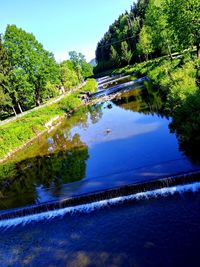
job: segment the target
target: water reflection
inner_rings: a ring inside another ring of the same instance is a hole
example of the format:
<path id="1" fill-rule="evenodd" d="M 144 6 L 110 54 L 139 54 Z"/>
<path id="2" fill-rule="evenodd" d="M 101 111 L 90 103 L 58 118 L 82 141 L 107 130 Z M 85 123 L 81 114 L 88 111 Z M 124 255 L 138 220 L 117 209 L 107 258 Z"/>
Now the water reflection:
<path id="1" fill-rule="evenodd" d="M 161 116 L 165 116 L 166 115 L 163 108 L 163 102 L 159 90 L 153 88 L 151 83 L 147 81 L 144 81 L 143 87 L 138 89 L 129 90 L 118 96 L 112 102 L 127 110 L 130 110 L 136 112 L 141 112 L 145 114 L 156 114 Z"/>
<path id="2" fill-rule="evenodd" d="M 113 186 L 119 184 L 126 179 L 130 182 L 137 178 L 146 179 L 148 170 L 143 171 L 142 167 L 147 166 L 152 166 L 154 177 L 161 175 L 160 169 L 154 166 L 164 166 L 173 160 L 179 160 L 183 163 L 178 164 L 177 170 L 180 171 L 193 167 L 178 150 L 178 145 L 175 136 L 169 133 L 168 126 L 169 121 L 165 117 L 162 100 L 162 97 L 157 89 L 152 88 L 151 84 L 146 81 L 139 87 L 125 92 L 110 101 L 103 103 L 99 103 L 93 106 L 84 107 L 65 120 L 59 127 L 52 132 L 44 135 L 37 140 L 29 147 L 18 153 L 10 160 L 0 166 L 0 209 L 4 209 L 52 200 L 59 197 L 65 192 L 69 197 L 71 188 L 67 186 L 73 184 L 75 190 L 80 190 L 80 186 L 84 185 L 85 187 L 88 180 L 92 181 L 94 190 L 98 190 L 99 184 Z M 177 169 L 171 163 L 170 167 L 166 169 L 168 174 Z M 118 179 L 112 173 L 118 173 Z M 120 174 L 125 173 L 126 178 Z M 140 171 L 136 172 L 137 167 Z M 93 180 L 97 178 L 100 180 Z"/>
<path id="3" fill-rule="evenodd" d="M 62 136 L 57 134 L 52 138 L 48 138 L 46 143 L 43 148 L 43 153 L 47 150 L 45 155 L 26 159 L 18 163 L 12 165 L 12 175 L 9 180 L 9 181 L 2 183 L 1 190 L 1 197 L 0 208 L 3 209 L 14 205 L 24 205 L 37 202 L 41 197 L 43 201 L 48 200 L 52 200 L 56 195 L 58 197 L 63 184 L 76 181 L 81 179 L 85 176 L 86 170 L 86 161 L 88 158 L 88 147 L 80 140 L 80 136 L 76 134 L 70 139 L 66 139 L 63 134 Z M 49 148 L 51 148 L 56 152 L 48 154 Z"/>

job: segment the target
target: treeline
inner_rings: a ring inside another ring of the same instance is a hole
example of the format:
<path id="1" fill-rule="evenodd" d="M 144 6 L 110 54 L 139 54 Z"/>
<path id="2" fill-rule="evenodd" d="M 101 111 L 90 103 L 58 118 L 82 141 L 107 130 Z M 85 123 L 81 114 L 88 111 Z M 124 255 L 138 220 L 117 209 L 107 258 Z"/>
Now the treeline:
<path id="1" fill-rule="evenodd" d="M 133 4 L 130 11 L 123 14 L 109 27 L 109 29 L 97 45 L 96 52 L 96 57 L 97 65 L 94 71 L 97 73 L 109 69 L 121 67 L 138 62 L 165 55 L 169 55 L 172 59 L 172 52 L 182 51 L 186 49 L 196 47 L 198 57 L 200 57 L 200 32 L 199 28 L 200 22 L 200 2 L 197 0 L 138 0 L 138 2 Z"/>
<path id="2" fill-rule="evenodd" d="M 8 25 L 6 29 L 5 34 L 0 36 L 0 119 L 11 115 L 20 113 L 24 111 L 40 105 L 49 99 L 63 93 L 82 82 L 87 77 L 93 75 L 93 67 L 86 62 L 84 55 L 81 54 L 74 51 L 69 52 L 70 59 L 66 60 L 59 64 L 56 62 L 53 54 L 44 49 L 43 45 L 37 41 L 32 33 L 28 33 L 22 29 L 17 27 L 14 25 Z"/>

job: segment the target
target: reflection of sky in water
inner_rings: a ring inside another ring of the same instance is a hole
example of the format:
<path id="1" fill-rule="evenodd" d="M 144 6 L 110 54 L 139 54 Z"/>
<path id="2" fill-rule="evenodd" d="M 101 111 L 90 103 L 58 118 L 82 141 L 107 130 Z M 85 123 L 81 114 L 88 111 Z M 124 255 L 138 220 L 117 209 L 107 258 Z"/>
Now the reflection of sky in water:
<path id="1" fill-rule="evenodd" d="M 87 144 L 89 148 L 89 159 L 87 160 L 86 179 L 98 176 L 107 176 L 110 180 L 109 176 L 116 172 L 124 172 L 148 165 L 153 166 L 157 164 L 164 164 L 169 161 L 184 158 L 178 148 L 177 140 L 174 134 L 170 134 L 168 128 L 169 120 L 165 118 L 162 118 L 157 115 L 149 115 L 128 110 L 126 110 L 112 103 L 112 109 L 107 108 L 108 103 L 105 103 L 102 108 L 102 118 L 95 123 L 89 118 L 85 128 L 78 126 L 73 127 L 70 132 L 71 135 L 79 134 L 81 140 Z"/>
<path id="2" fill-rule="evenodd" d="M 89 118 L 88 123 L 88 127 L 84 128 L 80 127 L 76 127 L 72 128 L 71 133 L 72 136 L 77 133 L 80 134 L 82 141 L 87 143 L 90 147 L 96 144 L 116 140 L 120 140 L 155 131 L 159 129 L 162 125 L 162 120 L 158 120 L 157 116 L 148 115 L 148 116 L 135 112 L 124 110 L 114 105 L 112 109 L 104 109 L 103 116 L 97 123 L 93 124 Z"/>

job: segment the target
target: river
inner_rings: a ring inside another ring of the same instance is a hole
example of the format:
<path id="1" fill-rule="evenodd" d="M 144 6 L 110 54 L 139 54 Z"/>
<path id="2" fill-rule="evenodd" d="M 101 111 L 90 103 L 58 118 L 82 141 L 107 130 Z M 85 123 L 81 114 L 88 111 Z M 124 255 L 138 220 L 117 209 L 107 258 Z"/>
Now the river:
<path id="1" fill-rule="evenodd" d="M 57 128 L 41 137 L 1 166 L 0 172 L 5 181 L 1 186 L 1 200 L 0 204 L 1 214 L 9 210 L 26 206 L 46 203 L 63 199 L 132 184 L 139 184 L 164 178 L 192 172 L 199 171 L 200 166 L 187 156 L 180 148 L 176 135 L 170 132 L 169 125 L 172 119 L 167 117 L 163 108 L 162 96 L 158 89 L 153 88 L 149 82 L 145 80 L 135 85 L 131 84 L 124 93 L 118 93 L 115 97 L 105 101 L 100 99 L 95 105 L 84 106 L 62 122 Z M 188 266 L 189 262 L 197 260 L 196 251 L 198 243 L 196 236 L 200 234 L 198 209 L 199 205 L 199 194 L 197 189 L 193 194 L 189 184 L 187 190 L 180 190 L 176 188 L 166 194 L 162 191 L 156 192 L 151 198 L 151 193 L 145 195 L 133 205 L 134 196 L 129 203 L 119 200 L 125 204 L 119 204 L 108 210 L 108 202 L 91 214 L 85 215 L 81 212 L 75 215 L 67 215 L 63 212 L 61 217 L 42 221 L 35 218 L 30 225 L 23 226 L 13 223 L 15 227 L 4 231 L 1 240 L 0 261 L 9 263 L 13 266 L 33 266 L 67 266 L 90 266 L 110 266 Z M 132 81 L 136 77 L 126 77 L 108 85 L 110 78 L 106 78 L 103 82 L 107 82 L 104 88 L 101 81 L 101 90 L 106 90 L 115 85 Z M 182 248 L 174 252 L 172 248 L 182 244 Z M 184 229 L 188 229 L 189 233 L 184 236 Z M 46 240 L 45 236 L 51 236 L 51 240 Z M 16 246 L 16 240 L 21 239 L 20 243 Z M 7 220 L 5 226 L 12 226 Z M 167 253 L 171 253 L 171 258 L 167 258 Z M 194 225 L 189 231 L 188 225 Z M 180 193 L 184 194 L 185 198 L 180 197 Z M 87 211 L 96 210 L 88 207 Z M 50 213 L 44 218 L 51 218 Z M 189 250 L 187 258 L 184 253 Z M 164 258 L 158 259 L 158 254 Z"/>

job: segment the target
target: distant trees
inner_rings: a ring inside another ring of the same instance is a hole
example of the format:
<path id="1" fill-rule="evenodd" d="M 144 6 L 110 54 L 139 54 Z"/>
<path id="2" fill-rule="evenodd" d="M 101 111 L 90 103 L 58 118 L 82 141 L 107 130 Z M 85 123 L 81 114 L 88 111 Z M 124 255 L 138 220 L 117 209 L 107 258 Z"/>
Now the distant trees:
<path id="1" fill-rule="evenodd" d="M 111 68 L 122 66 L 126 64 L 137 62 L 141 60 L 147 60 L 149 56 L 156 57 L 168 54 L 172 60 L 172 52 L 178 51 L 196 46 L 197 50 L 197 54 L 200 58 L 200 32 L 199 28 L 200 22 L 200 1 L 196 0 L 138 0 L 131 8 L 130 12 L 126 12 L 119 17 L 109 28 L 97 45 L 96 52 L 96 57 L 97 65 L 95 68 L 95 72 L 102 71 Z"/>
<path id="2" fill-rule="evenodd" d="M 70 51 L 69 54 L 70 59 L 73 64 L 74 70 L 76 71 L 79 81 L 83 80 L 82 79 L 90 76 L 93 75 L 93 68 L 91 64 L 87 63 L 85 57 L 82 53 L 78 53 L 75 51 Z"/>
<path id="3" fill-rule="evenodd" d="M 74 67 L 73 62 L 69 60 L 64 60 L 60 65 L 60 78 L 62 86 L 66 89 L 65 90 L 71 89 L 73 87 L 79 84 L 79 78 L 76 71 L 75 71 Z"/>
<path id="4" fill-rule="evenodd" d="M 115 67 L 120 66 L 124 66 L 125 64 L 129 64 L 138 61 L 139 57 L 137 53 L 137 45 L 139 38 L 139 34 L 141 30 L 144 23 L 145 14 L 147 6 L 149 1 L 147 0 L 140 0 L 136 3 L 133 3 L 130 12 L 125 12 L 124 14 L 120 15 L 118 19 L 111 25 L 110 25 L 109 29 L 105 34 L 103 38 L 101 39 L 97 45 L 96 52 L 96 59 L 97 65 L 95 68 L 96 72 Z"/>

